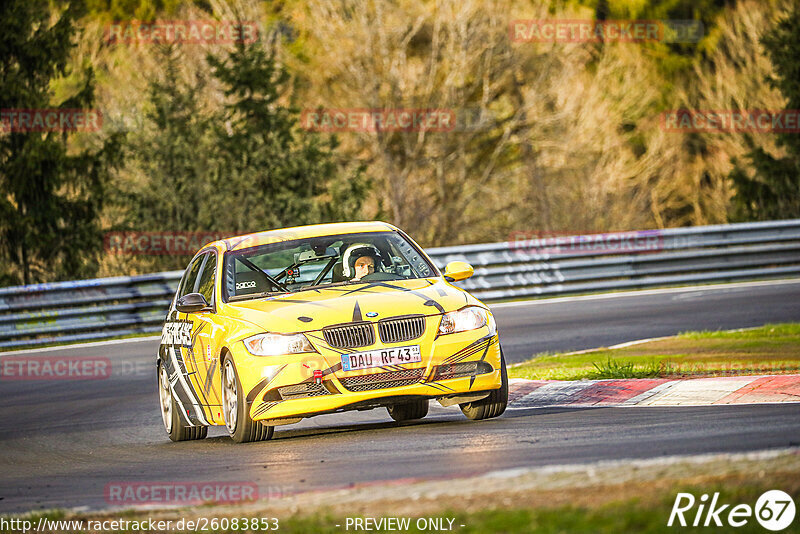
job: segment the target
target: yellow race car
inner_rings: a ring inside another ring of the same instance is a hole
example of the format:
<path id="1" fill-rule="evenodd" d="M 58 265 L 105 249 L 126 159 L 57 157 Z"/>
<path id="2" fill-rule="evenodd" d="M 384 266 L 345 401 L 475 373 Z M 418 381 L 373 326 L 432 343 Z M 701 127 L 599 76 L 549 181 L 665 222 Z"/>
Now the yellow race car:
<path id="1" fill-rule="evenodd" d="M 508 396 L 508 379 L 494 319 L 486 305 L 450 283 L 470 277 L 474 270 L 465 262 L 451 262 L 442 274 L 419 246 L 400 230 L 383 222 L 314 225 L 257 233 L 216 241 L 202 248 L 188 264 L 165 320 L 157 360 L 159 396 L 164 427 L 173 441 L 205 438 L 209 425 L 225 425 L 234 442 L 269 440 L 276 425 L 292 424 L 306 417 L 343 411 L 386 407 L 390 416 L 399 422 L 426 416 L 430 399 L 436 399 L 444 406 L 459 404 L 466 417 L 475 420 L 496 417 L 504 412 Z"/>

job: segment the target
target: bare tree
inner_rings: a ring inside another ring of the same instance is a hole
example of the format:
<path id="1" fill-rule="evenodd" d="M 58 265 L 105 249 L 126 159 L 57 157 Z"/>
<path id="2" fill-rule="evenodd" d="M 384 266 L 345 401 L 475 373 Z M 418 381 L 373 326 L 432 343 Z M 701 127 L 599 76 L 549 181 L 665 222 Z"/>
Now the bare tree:
<path id="1" fill-rule="evenodd" d="M 344 147 L 369 160 L 371 174 L 380 178 L 379 199 L 393 221 L 420 236 L 423 242 L 432 245 L 495 238 L 515 225 L 509 214 L 530 209 L 521 190 L 527 190 L 531 179 L 542 192 L 542 177 L 536 161 L 538 148 L 531 141 L 534 129 L 553 122 L 553 118 L 530 114 L 523 93 L 547 86 L 552 95 L 557 80 L 570 62 L 569 51 L 562 49 L 557 53 L 535 53 L 529 48 L 516 46 L 509 37 L 509 2 L 448 1 L 426 4 L 411 2 L 386 3 L 363 0 L 344 0 L 340 2 L 315 2 L 308 11 L 314 16 L 306 30 L 318 43 L 336 43 L 335 49 L 321 50 L 312 65 L 325 67 L 320 92 L 309 105 L 327 108 L 434 109 L 452 110 L 457 120 L 453 131 L 365 132 L 342 135 Z M 546 216 L 548 206 L 547 194 L 543 191 L 534 207 Z"/>

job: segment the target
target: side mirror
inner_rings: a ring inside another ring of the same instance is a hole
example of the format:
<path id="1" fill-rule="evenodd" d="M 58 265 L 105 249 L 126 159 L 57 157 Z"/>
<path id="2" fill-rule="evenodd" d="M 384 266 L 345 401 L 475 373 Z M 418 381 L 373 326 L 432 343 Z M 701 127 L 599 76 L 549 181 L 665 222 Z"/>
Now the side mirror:
<path id="1" fill-rule="evenodd" d="M 209 304 L 201 293 L 189 293 L 178 299 L 176 303 L 176 307 L 179 312 L 190 313 L 197 312 L 209 307 Z"/>
<path id="2" fill-rule="evenodd" d="M 450 282 L 464 280 L 470 277 L 474 274 L 474 269 L 470 264 L 460 261 L 454 261 L 446 264 L 444 275 L 445 279 Z"/>

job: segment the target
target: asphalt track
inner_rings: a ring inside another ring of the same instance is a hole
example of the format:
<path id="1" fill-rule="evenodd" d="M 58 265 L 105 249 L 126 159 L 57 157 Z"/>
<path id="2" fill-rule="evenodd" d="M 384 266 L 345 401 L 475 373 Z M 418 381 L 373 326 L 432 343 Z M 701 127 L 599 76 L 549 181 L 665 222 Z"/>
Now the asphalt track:
<path id="1" fill-rule="evenodd" d="M 739 452 L 800 445 L 800 408 L 797 404 L 691 407 L 581 408 L 540 408 L 509 410 L 501 418 L 477 423 L 467 421 L 456 408 L 444 409 L 432 402 L 430 415 L 420 422 L 400 425 L 391 421 L 383 410 L 317 417 L 277 430 L 273 441 L 235 446 L 220 427 L 212 428 L 206 440 L 175 444 L 168 441 L 159 418 L 153 361 L 157 340 L 136 341 L 31 352 L 41 356 L 101 356 L 111 358 L 115 371 L 109 379 L 81 381 L 0 381 L 0 514 L 56 507 L 107 508 L 103 489 L 111 482 L 225 481 L 255 482 L 262 492 L 295 492 L 406 478 L 449 477 L 477 474 L 496 469 L 713 452 Z M 505 354 L 511 364 L 540 351 L 575 350 L 698 329 L 741 328 L 772 322 L 800 321 L 800 281 L 761 283 L 574 298 L 494 306 Z"/>

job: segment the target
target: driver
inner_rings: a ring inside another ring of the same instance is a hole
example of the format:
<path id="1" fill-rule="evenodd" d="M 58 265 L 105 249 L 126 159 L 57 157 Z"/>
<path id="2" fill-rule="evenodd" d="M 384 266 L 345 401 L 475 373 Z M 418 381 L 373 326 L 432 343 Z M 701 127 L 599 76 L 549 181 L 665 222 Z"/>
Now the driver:
<path id="1" fill-rule="evenodd" d="M 374 245 L 362 243 L 358 243 L 348 247 L 343 256 L 343 274 L 345 278 L 353 281 L 357 281 L 379 269 L 380 252 Z"/>
<path id="2" fill-rule="evenodd" d="M 372 256 L 368 255 L 364 255 L 356 259 L 354 266 L 355 273 L 352 280 L 356 281 L 369 274 L 373 273 L 375 270 L 375 260 Z"/>

